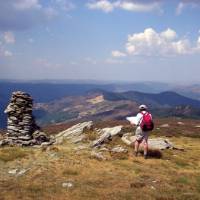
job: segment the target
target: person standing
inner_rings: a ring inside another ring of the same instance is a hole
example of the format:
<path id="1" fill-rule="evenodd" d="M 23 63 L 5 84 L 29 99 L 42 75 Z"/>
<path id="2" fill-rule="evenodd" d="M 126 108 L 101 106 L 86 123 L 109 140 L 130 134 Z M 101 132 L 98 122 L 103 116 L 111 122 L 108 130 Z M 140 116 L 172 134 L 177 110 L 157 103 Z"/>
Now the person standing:
<path id="1" fill-rule="evenodd" d="M 134 143 L 134 148 L 135 156 L 138 156 L 138 150 L 141 143 L 143 143 L 144 149 L 144 158 L 147 159 L 148 153 L 148 142 L 149 132 L 154 129 L 154 125 L 153 121 L 152 116 L 148 111 L 148 109 L 146 105 L 140 105 L 139 108 L 139 112 L 136 116 L 131 124 L 136 125 L 136 129 L 135 133 L 136 139 Z"/>

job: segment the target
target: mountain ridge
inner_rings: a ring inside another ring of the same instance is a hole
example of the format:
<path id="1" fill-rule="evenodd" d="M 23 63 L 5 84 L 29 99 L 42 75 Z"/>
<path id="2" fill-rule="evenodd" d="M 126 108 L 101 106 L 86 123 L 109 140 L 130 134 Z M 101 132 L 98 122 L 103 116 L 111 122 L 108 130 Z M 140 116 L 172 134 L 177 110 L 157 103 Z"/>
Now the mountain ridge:
<path id="1" fill-rule="evenodd" d="M 49 121 L 48 117 L 51 115 L 50 119 L 55 120 L 52 122 L 68 121 L 77 119 L 81 120 L 88 119 L 125 119 L 126 116 L 135 115 L 138 111 L 138 106 L 141 104 L 147 104 L 153 114 L 158 117 L 162 116 L 166 117 L 168 116 L 187 117 L 198 118 L 200 113 L 200 102 L 180 95 L 174 92 L 169 91 L 161 93 L 155 94 L 147 93 L 143 93 L 135 91 L 131 91 L 123 93 L 118 93 L 106 91 L 100 89 L 90 91 L 85 95 L 73 97 L 74 96 L 70 96 L 45 104 L 46 103 L 36 104 L 35 110 L 37 115 L 37 111 L 46 111 L 46 120 Z M 42 119 L 41 115 L 39 119 Z"/>
<path id="2" fill-rule="evenodd" d="M 137 108 L 139 104 L 147 104 L 155 116 L 175 116 L 191 118 L 199 118 L 200 114 L 199 110 L 200 108 L 200 101 L 183 96 L 173 91 L 163 91 L 159 93 L 154 93 L 129 90 L 118 92 L 124 87 L 128 90 L 129 86 L 122 84 L 122 88 L 117 88 L 117 85 L 108 84 L 110 85 L 77 84 L 33 83 L 11 83 L 1 82 L 0 97 L 0 118 L 1 122 L 0 126 L 1 128 L 6 126 L 6 116 L 3 112 L 7 105 L 12 92 L 18 90 L 26 91 L 33 97 L 35 105 L 39 105 L 42 106 L 34 111 L 37 119 L 51 123 L 61 122 L 66 120 L 68 121 L 78 119 L 91 117 L 97 119 L 104 118 L 109 119 L 112 117 L 115 119 L 124 119 L 126 115 L 129 115 L 137 112 Z M 100 97 L 103 93 L 103 102 L 101 97 L 95 98 L 99 95 Z M 44 109 L 45 106 L 49 109 Z M 161 86 L 165 88 L 165 85 Z"/>

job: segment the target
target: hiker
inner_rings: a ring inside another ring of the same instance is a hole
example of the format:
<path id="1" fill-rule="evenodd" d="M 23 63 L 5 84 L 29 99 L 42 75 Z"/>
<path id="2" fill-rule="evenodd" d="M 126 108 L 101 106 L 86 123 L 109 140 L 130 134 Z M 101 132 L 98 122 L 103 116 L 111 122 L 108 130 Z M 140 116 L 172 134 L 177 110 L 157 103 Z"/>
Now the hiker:
<path id="1" fill-rule="evenodd" d="M 152 115 L 149 113 L 146 105 L 140 105 L 139 108 L 139 112 L 134 118 L 133 116 L 133 120 L 130 120 L 127 118 L 131 123 L 133 125 L 137 125 L 135 133 L 136 139 L 134 143 L 135 156 L 139 155 L 138 154 L 138 150 L 141 143 L 143 142 L 144 150 L 144 158 L 147 159 L 148 151 L 148 141 L 149 131 L 153 130 L 154 126 L 152 118 Z"/>

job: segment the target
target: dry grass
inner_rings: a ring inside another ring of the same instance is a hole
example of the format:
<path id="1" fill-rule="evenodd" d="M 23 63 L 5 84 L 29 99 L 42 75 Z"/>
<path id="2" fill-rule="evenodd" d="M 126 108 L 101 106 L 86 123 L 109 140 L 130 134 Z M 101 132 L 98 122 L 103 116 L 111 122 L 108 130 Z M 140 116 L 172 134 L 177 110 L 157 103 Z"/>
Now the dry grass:
<path id="1" fill-rule="evenodd" d="M 99 161 L 90 157 L 90 150 L 84 150 L 78 151 L 74 150 L 74 145 L 67 143 L 57 146 L 53 146 L 45 151 L 40 149 L 20 148 L 4 148 L 0 150 L 0 200 L 15 200 L 19 199 L 24 200 L 41 200 L 45 199 L 56 200 L 63 200 L 67 199 L 74 200 L 92 199 L 103 200 L 107 199 L 114 200 L 130 200 L 134 199 L 141 200 L 196 200 L 200 199 L 200 164 L 199 157 L 200 151 L 199 138 L 186 137 L 180 136 L 172 136 L 169 140 L 180 146 L 184 147 L 185 151 L 171 150 L 167 150 L 160 152 L 163 156 L 158 159 L 155 158 L 158 152 L 152 152 L 153 156 L 145 161 L 142 156 L 136 157 L 132 156 L 132 148 L 128 148 L 128 154 L 120 155 L 118 154 L 102 153 L 109 157 L 107 161 Z M 12 175 L 8 174 L 8 170 L 16 168 L 21 169 L 31 169 L 21 176 Z M 115 138 L 107 145 L 108 149 L 120 143 L 120 138 Z M 62 187 L 63 182 L 71 182 L 74 186 L 70 188 Z M 15 156 L 8 157 L 14 153 Z"/>
<path id="2" fill-rule="evenodd" d="M 9 161 L 14 161 L 14 160 L 23 158 L 29 156 L 32 151 L 29 149 L 19 148 L 15 147 L 11 148 L 6 147 L 8 148 L 4 148 L 0 149 L 0 161 L 8 162 Z"/>

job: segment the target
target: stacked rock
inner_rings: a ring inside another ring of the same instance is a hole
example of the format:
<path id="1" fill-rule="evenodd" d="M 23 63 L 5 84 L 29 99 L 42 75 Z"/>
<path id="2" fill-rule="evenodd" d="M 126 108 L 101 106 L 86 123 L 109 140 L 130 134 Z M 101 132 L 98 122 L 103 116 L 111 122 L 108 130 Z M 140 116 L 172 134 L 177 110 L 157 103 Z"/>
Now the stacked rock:
<path id="1" fill-rule="evenodd" d="M 5 112 L 8 116 L 7 127 L 7 132 L 9 136 L 31 136 L 32 134 L 35 130 L 33 129 L 37 128 L 35 125 L 35 121 L 32 115 L 33 100 L 29 94 L 19 91 L 15 92 L 13 92 L 12 95 L 10 102 L 5 111 Z"/>
<path id="2" fill-rule="evenodd" d="M 21 91 L 17 91 L 12 93 L 12 96 L 9 104 L 4 112 L 8 115 L 7 126 L 7 136 L 8 136 L 6 140 L 4 140 L 2 144 L 6 144 L 33 145 L 39 145 L 44 142 L 48 142 L 50 141 L 49 137 L 46 136 L 46 134 L 40 131 L 40 127 L 36 124 L 35 120 L 32 114 L 33 106 L 33 100 L 29 94 Z"/>

